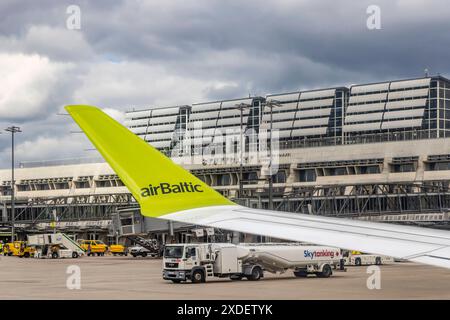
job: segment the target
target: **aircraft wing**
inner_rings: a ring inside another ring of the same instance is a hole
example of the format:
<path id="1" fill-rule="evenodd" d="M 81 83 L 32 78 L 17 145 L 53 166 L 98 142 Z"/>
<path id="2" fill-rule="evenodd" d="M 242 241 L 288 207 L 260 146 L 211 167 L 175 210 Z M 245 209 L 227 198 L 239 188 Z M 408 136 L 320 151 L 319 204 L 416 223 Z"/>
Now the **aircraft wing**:
<path id="1" fill-rule="evenodd" d="M 160 217 L 170 220 L 224 229 L 273 237 L 281 239 L 319 244 L 370 253 L 390 256 L 441 267 L 450 268 L 450 232 L 447 231 L 383 223 L 370 222 L 341 218 L 337 218 L 255 209 L 238 206 L 219 206 L 193 209 L 169 214 Z"/>
<path id="2" fill-rule="evenodd" d="M 248 233 L 268 236 L 288 240 L 312 243 L 371 253 L 386 255 L 441 267 L 450 268 L 450 231 L 346 219 L 245 208 L 235 204 L 186 170 L 174 163 L 156 149 L 95 107 L 82 105 L 66 106 L 66 109 L 127 187 L 140 205 L 142 214 L 146 216 Z"/>

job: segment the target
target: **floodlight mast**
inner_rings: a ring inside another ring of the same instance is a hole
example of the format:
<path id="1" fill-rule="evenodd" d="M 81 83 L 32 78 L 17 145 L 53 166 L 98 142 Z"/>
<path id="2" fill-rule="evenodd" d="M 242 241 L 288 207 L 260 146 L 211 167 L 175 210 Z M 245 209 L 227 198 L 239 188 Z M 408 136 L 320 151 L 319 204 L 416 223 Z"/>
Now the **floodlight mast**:
<path id="1" fill-rule="evenodd" d="M 15 242 L 15 179 L 14 175 L 15 161 L 14 152 L 15 146 L 15 142 L 14 138 L 16 133 L 18 133 L 22 132 L 20 128 L 20 127 L 15 126 L 11 126 L 7 128 L 4 130 L 11 133 L 11 242 Z"/>

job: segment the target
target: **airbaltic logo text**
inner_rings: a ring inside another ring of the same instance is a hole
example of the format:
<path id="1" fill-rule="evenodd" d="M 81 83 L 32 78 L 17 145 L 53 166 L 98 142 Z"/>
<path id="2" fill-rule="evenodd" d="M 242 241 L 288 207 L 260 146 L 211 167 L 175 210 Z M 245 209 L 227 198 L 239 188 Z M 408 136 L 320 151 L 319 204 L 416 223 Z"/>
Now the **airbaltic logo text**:
<path id="1" fill-rule="evenodd" d="M 314 251 L 304 250 L 304 257 L 312 259 L 322 257 L 329 257 L 334 258 L 336 252 L 328 250 Z"/>
<path id="2" fill-rule="evenodd" d="M 197 184 L 193 184 L 192 182 L 180 182 L 177 184 L 172 184 L 163 182 L 158 185 L 153 186 L 151 183 L 148 187 L 141 188 L 141 196 L 144 197 L 154 196 L 175 193 L 184 193 L 203 192 L 201 185 Z"/>

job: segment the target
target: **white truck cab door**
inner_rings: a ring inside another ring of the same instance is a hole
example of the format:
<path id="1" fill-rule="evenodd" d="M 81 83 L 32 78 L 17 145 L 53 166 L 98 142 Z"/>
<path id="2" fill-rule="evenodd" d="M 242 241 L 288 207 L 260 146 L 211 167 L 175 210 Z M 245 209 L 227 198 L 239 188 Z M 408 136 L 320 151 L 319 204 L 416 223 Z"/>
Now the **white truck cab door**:
<path id="1" fill-rule="evenodd" d="M 197 248 L 195 247 L 186 247 L 185 253 L 185 257 L 186 261 L 185 262 L 186 267 L 193 267 L 199 265 L 198 254 Z"/>

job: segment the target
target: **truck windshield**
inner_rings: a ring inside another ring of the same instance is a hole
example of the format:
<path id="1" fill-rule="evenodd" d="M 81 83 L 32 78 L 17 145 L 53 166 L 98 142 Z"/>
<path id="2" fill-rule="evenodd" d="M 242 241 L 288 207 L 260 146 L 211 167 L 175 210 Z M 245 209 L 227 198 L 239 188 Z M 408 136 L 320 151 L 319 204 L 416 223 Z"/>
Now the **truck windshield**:
<path id="1" fill-rule="evenodd" d="M 164 251 L 164 257 L 167 258 L 181 258 L 183 255 L 183 246 L 167 246 Z"/>

